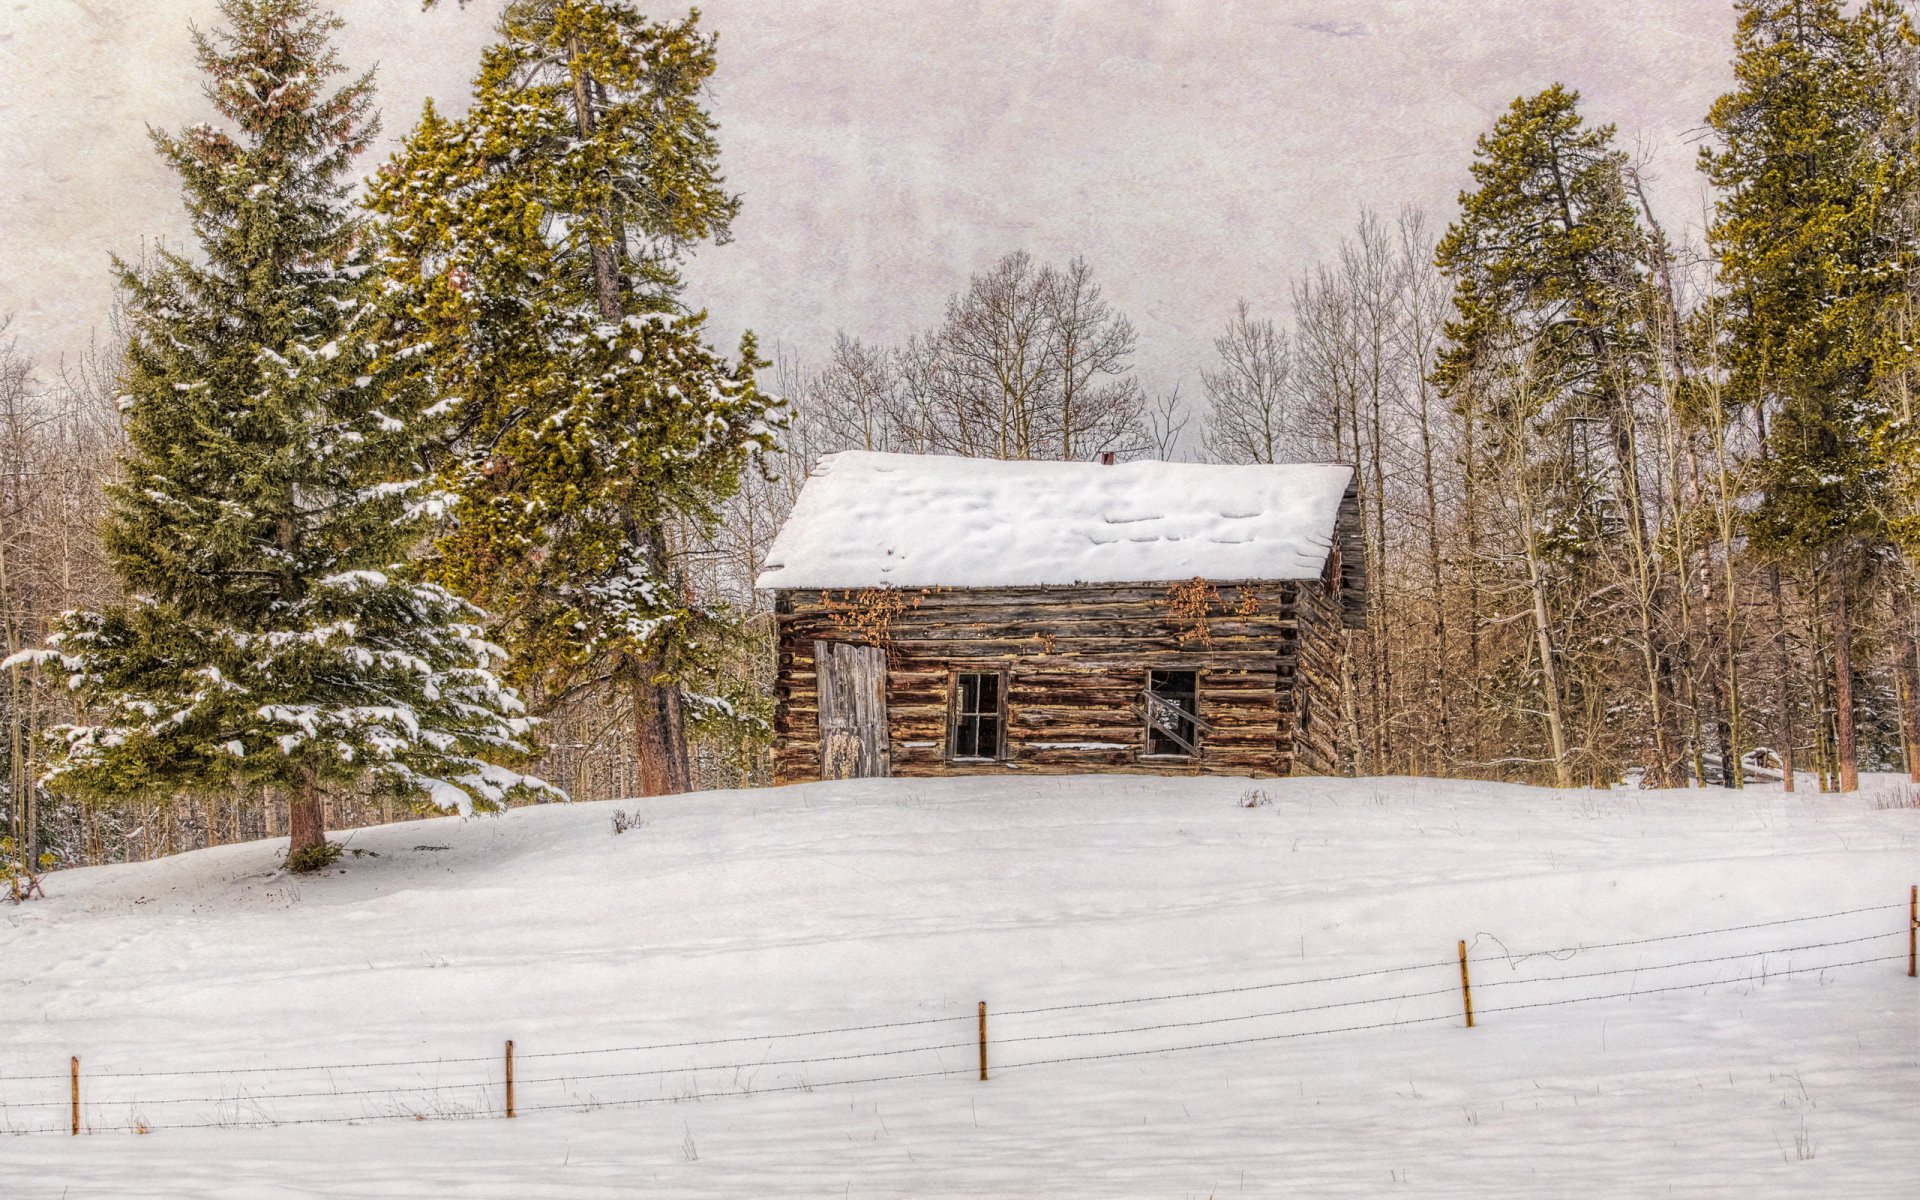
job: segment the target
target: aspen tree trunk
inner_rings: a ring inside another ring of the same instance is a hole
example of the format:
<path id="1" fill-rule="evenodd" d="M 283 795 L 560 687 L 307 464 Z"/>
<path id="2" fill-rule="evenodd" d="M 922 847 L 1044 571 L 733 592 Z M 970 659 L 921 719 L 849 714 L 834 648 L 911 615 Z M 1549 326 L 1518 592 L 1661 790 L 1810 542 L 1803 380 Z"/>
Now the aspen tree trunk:
<path id="1" fill-rule="evenodd" d="M 690 783 L 679 688 L 666 673 L 664 660 L 658 653 L 635 657 L 632 668 L 633 720 L 641 795 L 655 796 L 687 791 Z M 617 266 L 619 232 L 613 212 L 601 212 L 606 234 L 589 242 L 599 311 L 604 318 L 617 321 L 623 315 Z M 593 136 L 594 115 L 589 96 L 590 81 L 582 65 L 578 38 L 572 38 L 568 45 L 576 124 L 582 140 Z M 645 531 L 640 547 L 656 580 L 668 579 L 666 548 L 662 531 L 655 525 Z"/>
<path id="2" fill-rule="evenodd" d="M 1557 665 L 1544 566 L 1540 560 L 1524 451 L 1519 451 L 1512 469 L 1513 481 L 1521 525 L 1520 534 L 1524 549 L 1534 635 L 1541 664 L 1543 710 L 1553 760 L 1555 787 L 1566 788 L 1573 786 L 1568 760 L 1561 690 Z M 1523 439 L 1517 437 L 1512 440 L 1518 445 L 1524 445 Z"/>
<path id="3" fill-rule="evenodd" d="M 1393 675 L 1391 637 L 1389 625 L 1384 483 L 1379 442 L 1378 405 L 1376 409 L 1372 465 L 1375 481 L 1374 509 L 1375 517 L 1373 564 L 1368 588 L 1372 607 L 1370 641 L 1374 659 L 1373 770 L 1376 774 L 1392 773 Z"/>
<path id="4" fill-rule="evenodd" d="M 1482 683 L 1481 595 L 1478 582 L 1481 550 L 1478 516 L 1478 453 L 1476 414 L 1470 381 L 1464 397 L 1462 458 L 1463 466 L 1463 503 L 1467 552 L 1465 566 L 1467 595 L 1466 618 L 1468 645 L 1468 685 L 1471 694 L 1477 701 Z M 1468 723 L 1469 735 L 1473 740 L 1470 752 L 1472 761 L 1477 763 L 1483 760 L 1480 722 L 1475 718 Z"/>
<path id="5" fill-rule="evenodd" d="M 1691 546 L 1683 544 L 1678 548 L 1676 586 L 1681 637 L 1677 652 L 1683 674 L 1682 684 L 1685 721 L 1682 731 L 1692 786 L 1705 786 L 1705 739 L 1699 665 L 1695 655 L 1695 647 L 1705 644 L 1708 639 L 1696 626 L 1696 606 L 1693 601 L 1695 572 L 1701 569 Z M 1682 469 L 1689 455 L 1680 455 L 1674 465 L 1674 483 L 1676 494 L 1698 499 L 1698 478 Z M 1676 519 L 1677 531 L 1689 528 L 1694 514 L 1690 507 L 1684 507 Z"/>
<path id="6" fill-rule="evenodd" d="M 30 866 L 38 861 L 37 825 L 34 787 L 27 767 L 22 668 L 8 669 L 8 710 L 7 714 L 9 765 L 8 779 L 11 832 L 24 861 Z M 20 614 L 16 613 L 7 550 L 8 536 L 3 516 L 0 516 L 0 607 L 0 619 L 5 625 L 4 653 L 9 656 L 21 650 L 22 635 Z"/>
<path id="7" fill-rule="evenodd" d="M 1534 625 L 1541 665 L 1546 719 L 1551 750 L 1554 758 L 1555 786 L 1565 788 L 1572 786 L 1564 727 L 1558 675 L 1554 655 L 1554 643 L 1542 575 L 1530 537 L 1527 558 Z"/>
<path id="8" fill-rule="evenodd" d="M 1375 348 L 1370 391 L 1370 467 L 1372 476 L 1373 534 L 1369 556 L 1369 640 L 1373 658 L 1373 773 L 1391 773 L 1389 727 L 1392 708 L 1392 659 L 1389 630 L 1387 595 L 1385 492 L 1383 458 L 1384 425 L 1381 392 L 1384 367 L 1379 348 L 1379 330 L 1370 331 Z"/>
<path id="9" fill-rule="evenodd" d="M 1377 757 L 1382 707 L 1377 666 L 1379 647 L 1373 644 L 1373 623 L 1369 612 L 1367 639 L 1372 658 L 1367 677 L 1370 733 L 1374 742 L 1369 755 L 1373 760 L 1370 771 L 1361 771 L 1362 742 L 1358 714 L 1358 671 L 1353 650 L 1354 639 L 1350 631 L 1343 636 L 1346 665 L 1345 673 L 1349 681 L 1350 736 L 1354 763 L 1353 774 L 1379 773 L 1380 765 Z M 1378 506 L 1378 498 L 1372 496 L 1363 459 L 1362 429 L 1358 379 L 1350 390 L 1347 413 L 1350 424 L 1351 444 L 1360 503 L 1363 509 L 1363 530 L 1367 508 Z M 1366 543 L 1372 540 L 1363 534 L 1363 565 L 1372 550 Z"/>
<path id="10" fill-rule="evenodd" d="M 1718 674 L 1710 672 L 1708 676 L 1708 695 L 1720 717 L 1715 723 L 1716 752 L 1720 762 L 1720 785 L 1726 788 L 1737 788 L 1737 767 L 1734 761 L 1734 748 L 1731 736 L 1731 722 L 1726 718 L 1727 700 L 1723 688 L 1723 683 Z"/>
<path id="11" fill-rule="evenodd" d="M 1713 707 L 1716 752 L 1720 762 L 1720 785 L 1727 788 L 1740 787 L 1740 769 L 1736 759 L 1730 680 L 1722 676 L 1709 660 L 1707 672 L 1707 693 Z M 1709 634 L 1701 640 L 1710 646 L 1715 604 L 1714 581 L 1710 572 L 1703 571 L 1701 577 L 1702 598 Z M 1704 494 L 1698 457 L 1691 446 L 1688 452 L 1689 473 L 1695 495 Z M 1720 600 L 1720 609 L 1730 614 L 1735 604 L 1730 589 Z M 1723 556 L 1731 554 L 1731 546 L 1723 544 Z M 1697 733 L 1700 724 L 1696 713 L 1695 728 Z M 1731 634 L 1731 618 L 1726 629 Z"/>
<path id="12" fill-rule="evenodd" d="M 1632 560 L 1633 601 L 1654 746 L 1654 783 L 1661 787 L 1669 787 L 1672 756 L 1668 740 L 1668 725 L 1655 618 L 1659 587 L 1659 566 L 1644 525 L 1638 476 L 1638 452 L 1629 417 L 1623 421 L 1617 416 L 1609 418 L 1614 427 L 1615 468 L 1622 481 Z"/>
<path id="13" fill-rule="evenodd" d="M 1427 697 L 1436 721 L 1437 743 L 1432 752 L 1440 774 L 1447 774 L 1455 762 L 1449 720 L 1450 707 L 1442 694 L 1441 681 L 1449 665 L 1449 647 L 1439 522 L 1439 506 L 1427 385 L 1423 376 L 1420 382 L 1420 429 L 1423 481 L 1426 505 L 1428 566 L 1432 588 L 1434 659 L 1428 671 Z"/>
<path id="14" fill-rule="evenodd" d="M 1655 359 L 1661 391 L 1663 422 L 1674 506 L 1674 588 L 1681 611 L 1683 638 L 1690 633 L 1685 618 L 1688 551 L 1686 518 L 1679 464 L 1683 445 L 1691 456 L 1692 442 L 1677 426 L 1675 391 L 1695 373 L 1683 347 L 1670 244 L 1655 213 L 1638 168 L 1628 168 L 1627 179 L 1649 234 L 1642 243 L 1656 286 L 1652 294 L 1654 324 L 1658 331 Z M 1649 694 L 1656 699 L 1653 715 L 1656 746 L 1669 774 L 1678 762 L 1673 743 L 1683 735 L 1678 716 L 1679 688 L 1674 680 L 1675 666 L 1670 654 L 1649 642 Z M 1636 558 L 1651 558 L 1652 570 L 1643 593 L 1643 631 L 1651 639 L 1664 583 L 1659 574 L 1659 538 L 1638 524 L 1636 516 Z M 1698 711 L 1694 672 L 1687 670 L 1686 679 L 1697 767 Z M 1630 444 L 1626 463 L 1637 515 L 1640 501 L 1636 450 Z M 1713 397 L 1716 427 L 1721 416 L 1717 392 Z M 1658 702 L 1663 693 L 1669 701 L 1664 719 Z M 1627 427 L 1631 430 L 1631 406 L 1625 401 Z"/>

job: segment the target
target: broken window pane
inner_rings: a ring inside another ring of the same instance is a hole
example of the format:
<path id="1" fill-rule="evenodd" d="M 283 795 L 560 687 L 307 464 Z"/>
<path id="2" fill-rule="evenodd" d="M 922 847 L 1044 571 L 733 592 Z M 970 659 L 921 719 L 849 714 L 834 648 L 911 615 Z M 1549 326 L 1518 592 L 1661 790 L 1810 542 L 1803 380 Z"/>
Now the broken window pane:
<path id="1" fill-rule="evenodd" d="M 1197 753 L 1198 726 L 1197 719 L 1197 671 L 1154 670 L 1149 672 L 1147 695 L 1148 739 L 1147 753 L 1159 755 L 1192 755 Z"/>

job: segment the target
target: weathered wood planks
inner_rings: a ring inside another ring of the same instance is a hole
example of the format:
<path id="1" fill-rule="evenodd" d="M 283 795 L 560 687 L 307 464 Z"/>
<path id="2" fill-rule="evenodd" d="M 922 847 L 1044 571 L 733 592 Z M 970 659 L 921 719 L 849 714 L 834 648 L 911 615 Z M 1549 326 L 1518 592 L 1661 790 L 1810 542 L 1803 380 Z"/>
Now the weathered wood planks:
<path id="1" fill-rule="evenodd" d="M 900 775 L 1121 771 L 1166 774 L 1216 773 L 1264 775 L 1333 770 L 1337 762 L 1341 629 L 1350 600 L 1338 545 L 1323 582 L 1217 582 L 1203 619 L 1176 613 L 1166 585 L 907 590 L 881 629 L 874 626 L 875 607 L 845 593 L 791 590 L 777 595 L 776 780 L 791 783 L 845 770 L 840 751 L 821 752 L 847 736 L 843 710 L 859 704 L 820 662 L 859 647 L 884 666 L 885 768 Z M 955 670 L 999 670 L 1007 674 L 1005 761 L 952 763 L 947 758 L 952 681 Z M 1199 713 L 1213 728 L 1196 759 L 1147 757 L 1139 697 L 1151 670 L 1194 670 Z M 824 702 L 818 688 L 825 673 L 830 691 Z M 1296 728 L 1304 710 L 1309 728 Z"/>

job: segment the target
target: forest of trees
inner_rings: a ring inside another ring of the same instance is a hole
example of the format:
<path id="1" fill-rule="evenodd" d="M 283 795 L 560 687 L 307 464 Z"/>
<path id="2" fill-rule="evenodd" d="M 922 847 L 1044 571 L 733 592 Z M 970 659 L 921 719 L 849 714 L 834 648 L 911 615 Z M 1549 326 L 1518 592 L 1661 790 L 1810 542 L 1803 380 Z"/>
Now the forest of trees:
<path id="1" fill-rule="evenodd" d="M 327 89 L 336 24 L 308 0 L 230 1 L 199 55 L 227 128 L 155 136 L 193 214 L 198 247 L 121 266 L 114 340 L 82 365 L 47 373 L 0 333 L 0 615 L 6 626 L 4 828 L 15 859 L 91 863 L 290 831 L 311 847 L 326 826 L 538 797 L 547 781 L 583 800 L 764 781 L 772 617 L 750 581 L 810 465 L 847 448 L 1010 458 L 1185 457 L 1224 462 L 1345 461 L 1359 471 L 1370 606 L 1343 659 L 1347 769 L 1577 785 L 1730 786 L 1758 777 L 1851 791 L 1863 770 L 1919 771 L 1920 344 L 1920 60 L 1909 5 L 1893 0 L 1746 0 L 1738 5 L 1734 87 L 1707 112 L 1700 163 L 1715 204 L 1699 244 L 1674 233 L 1612 129 L 1562 85 L 1519 98 L 1461 159 L 1472 178 L 1453 213 L 1357 208 L 1337 254 L 1293 281 L 1277 311 L 1222 296 L 1212 354 L 1186 390 L 1151 391 L 1133 372 L 1138 335 L 1083 258 L 1048 264 L 1017 248 L 955 287 L 937 324 L 898 343 L 719 353 L 684 297 L 684 252 L 728 235 L 736 211 L 703 95 L 717 49 L 695 20 L 651 21 L 617 0 L 511 0 L 459 118 L 428 109 L 393 159 L 368 176 L 369 81 Z M 268 667 L 232 647 L 300 646 Z"/>

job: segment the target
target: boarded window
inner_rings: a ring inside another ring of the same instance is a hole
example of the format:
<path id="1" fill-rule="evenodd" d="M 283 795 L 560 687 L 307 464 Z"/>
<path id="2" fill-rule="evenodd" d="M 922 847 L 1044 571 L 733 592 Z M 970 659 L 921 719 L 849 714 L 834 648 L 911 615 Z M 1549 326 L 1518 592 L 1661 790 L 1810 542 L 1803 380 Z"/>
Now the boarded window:
<path id="1" fill-rule="evenodd" d="M 956 759 L 999 759 L 1002 755 L 1002 736 L 1004 729 L 1004 687 L 1000 672 L 958 672 L 955 677 L 952 698 L 950 757 Z"/>
<path id="2" fill-rule="evenodd" d="M 1197 708 L 1197 671 L 1154 670 L 1149 672 L 1146 694 L 1147 734 L 1147 754 L 1197 756 L 1200 727 Z"/>

